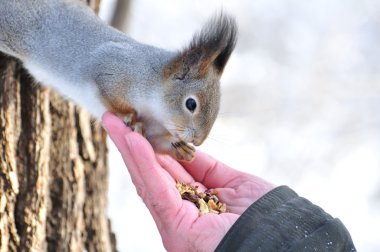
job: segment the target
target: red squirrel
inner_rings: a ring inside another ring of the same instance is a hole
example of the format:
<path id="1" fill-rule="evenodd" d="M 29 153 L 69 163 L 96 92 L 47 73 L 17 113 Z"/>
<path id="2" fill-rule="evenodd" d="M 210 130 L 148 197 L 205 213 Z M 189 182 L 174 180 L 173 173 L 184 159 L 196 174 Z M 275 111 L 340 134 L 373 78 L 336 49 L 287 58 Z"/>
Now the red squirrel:
<path id="1" fill-rule="evenodd" d="M 88 109 L 98 119 L 107 109 L 122 118 L 128 118 L 128 122 L 135 130 L 142 131 L 157 152 L 169 154 L 179 160 L 193 160 L 195 148 L 191 145 L 198 146 L 206 139 L 218 114 L 220 103 L 220 79 L 226 64 L 235 46 L 237 37 L 237 26 L 234 18 L 222 13 L 218 14 L 207 22 L 200 32 L 195 34 L 188 46 L 181 51 L 173 52 L 138 42 L 101 21 L 89 7 L 79 1 L 71 0 L 0 0 L 0 51 L 20 59 L 24 66 L 35 79 L 45 85 L 51 87 L 80 105 Z"/>

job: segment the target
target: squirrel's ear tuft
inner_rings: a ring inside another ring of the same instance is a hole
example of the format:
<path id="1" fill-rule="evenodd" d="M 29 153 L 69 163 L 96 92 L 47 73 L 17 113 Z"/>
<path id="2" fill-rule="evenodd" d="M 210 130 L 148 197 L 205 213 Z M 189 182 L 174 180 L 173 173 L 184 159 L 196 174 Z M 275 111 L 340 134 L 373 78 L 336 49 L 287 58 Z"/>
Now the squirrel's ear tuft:
<path id="1" fill-rule="evenodd" d="M 207 68 L 213 65 L 220 75 L 223 71 L 225 66 L 231 54 L 235 47 L 237 40 L 237 25 L 234 17 L 228 15 L 222 12 L 210 19 L 202 29 L 201 32 L 195 35 L 190 45 L 190 50 L 204 50 L 205 56 L 203 59 L 203 68 Z"/>
<path id="2" fill-rule="evenodd" d="M 218 74 L 221 75 L 228 60 L 236 44 L 237 38 L 237 26 L 234 18 L 221 12 L 220 14 L 216 15 L 207 22 L 200 32 L 194 35 L 189 47 L 182 52 L 165 67 L 164 72 L 165 77 L 172 76 L 177 79 L 184 79 L 189 73 L 192 77 L 201 78 L 209 71 L 210 67 L 214 67 Z"/>

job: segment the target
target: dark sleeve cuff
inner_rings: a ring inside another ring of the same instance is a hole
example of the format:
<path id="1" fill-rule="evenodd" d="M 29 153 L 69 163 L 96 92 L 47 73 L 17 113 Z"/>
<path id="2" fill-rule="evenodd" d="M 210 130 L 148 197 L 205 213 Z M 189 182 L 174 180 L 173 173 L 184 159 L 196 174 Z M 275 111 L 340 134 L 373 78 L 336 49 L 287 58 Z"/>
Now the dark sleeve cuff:
<path id="1" fill-rule="evenodd" d="M 286 186 L 281 186 L 272 190 L 250 206 L 242 215 L 231 228 L 217 247 L 216 251 L 356 251 L 349 233 L 345 227 L 339 219 L 335 219 L 318 207 L 306 199 L 298 196 L 293 190 Z"/>

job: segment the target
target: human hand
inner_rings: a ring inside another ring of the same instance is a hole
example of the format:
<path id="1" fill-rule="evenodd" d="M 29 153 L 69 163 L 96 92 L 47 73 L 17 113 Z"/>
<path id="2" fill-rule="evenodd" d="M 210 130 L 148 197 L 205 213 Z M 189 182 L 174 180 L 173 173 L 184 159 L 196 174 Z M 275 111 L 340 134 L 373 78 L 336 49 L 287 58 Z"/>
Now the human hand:
<path id="1" fill-rule="evenodd" d="M 126 127 L 122 121 L 111 113 L 107 112 L 103 116 L 103 125 L 120 152 L 128 169 L 138 194 L 143 200 L 153 217 L 162 238 L 165 248 L 169 251 L 214 251 L 227 232 L 244 211 L 255 201 L 275 187 L 271 184 L 258 177 L 235 170 L 223 164 L 204 153 L 197 151 L 193 163 L 180 163 L 168 156 L 155 154 L 151 146 L 145 138 Z M 192 203 L 182 199 L 175 186 L 176 180 L 185 183 L 199 186 L 199 190 L 214 189 L 218 191 L 217 195 L 220 201 L 226 203 L 228 212 L 217 215 L 211 213 L 200 216 L 198 208 Z"/>

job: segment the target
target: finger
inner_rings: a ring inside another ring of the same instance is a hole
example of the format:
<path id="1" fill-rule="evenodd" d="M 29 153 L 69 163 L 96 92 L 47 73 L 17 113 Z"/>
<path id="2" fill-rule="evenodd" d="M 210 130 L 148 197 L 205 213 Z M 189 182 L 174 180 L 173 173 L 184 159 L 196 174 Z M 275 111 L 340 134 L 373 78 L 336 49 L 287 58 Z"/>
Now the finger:
<path id="1" fill-rule="evenodd" d="M 182 168 L 184 167 L 171 157 L 167 155 L 162 155 L 158 154 L 157 156 L 157 160 L 162 167 L 177 181 L 188 184 L 193 183 L 195 182 L 193 178 L 184 168 Z"/>
<path id="2" fill-rule="evenodd" d="M 195 159 L 191 162 L 181 162 L 182 165 L 193 178 L 203 184 L 209 188 L 220 188 L 228 186 L 228 184 L 236 178 L 244 175 L 244 173 L 233 169 L 222 163 L 216 160 L 210 156 L 198 150 L 197 150 L 195 154 Z"/>
<path id="3" fill-rule="evenodd" d="M 184 167 L 171 157 L 167 155 L 157 155 L 157 159 L 160 164 L 171 176 L 173 178 L 174 178 L 177 183 L 177 181 L 185 184 L 189 184 L 195 187 L 197 187 L 197 191 L 199 192 L 203 192 L 208 189 L 203 185 L 203 184 L 196 181 L 194 179 L 184 168 Z"/>
<path id="4" fill-rule="evenodd" d="M 102 119 L 102 124 L 105 129 L 113 141 L 116 145 L 120 145 L 125 144 L 125 140 L 123 136 L 132 131 L 129 127 L 126 127 L 125 123 L 119 118 L 110 112 L 107 112 L 103 114 Z"/>
<path id="5" fill-rule="evenodd" d="M 157 161 L 155 154 L 151 146 L 146 139 L 139 134 L 131 132 L 127 134 L 125 138 L 128 146 L 128 151 L 125 156 L 126 156 L 125 160 L 128 167 L 130 166 L 130 172 L 136 174 L 142 182 L 142 184 L 138 190 L 140 194 L 153 216 L 157 216 L 158 220 L 156 221 L 171 221 L 182 205 L 182 201 L 176 188 L 174 179 L 163 169 Z"/>
<path id="6" fill-rule="evenodd" d="M 134 133 L 128 129 L 120 119 L 110 113 L 103 114 L 103 125 L 116 145 L 121 154 L 131 176 L 133 182 L 139 195 L 145 202 L 157 224 L 161 225 L 162 220 L 170 220 L 180 206 L 182 202 L 174 185 L 174 180 L 160 167 L 155 158 L 153 150 L 149 143 L 141 135 Z M 172 216 L 169 218 L 166 216 Z"/>
<path id="7" fill-rule="evenodd" d="M 127 167 L 133 183 L 135 185 L 139 185 L 143 184 L 140 178 L 136 172 L 131 171 L 132 167 L 136 167 L 136 166 L 133 162 L 130 157 L 128 157 L 128 147 L 125 138 L 127 134 L 133 132 L 130 128 L 126 126 L 124 122 L 113 114 L 107 111 L 102 117 L 102 124 L 105 129 L 112 140 L 122 155 L 124 162 L 127 163 L 127 159 L 129 159 L 130 164 Z M 142 186 L 136 187 L 137 189 Z"/>

